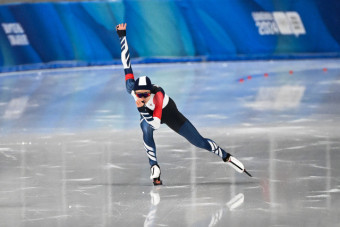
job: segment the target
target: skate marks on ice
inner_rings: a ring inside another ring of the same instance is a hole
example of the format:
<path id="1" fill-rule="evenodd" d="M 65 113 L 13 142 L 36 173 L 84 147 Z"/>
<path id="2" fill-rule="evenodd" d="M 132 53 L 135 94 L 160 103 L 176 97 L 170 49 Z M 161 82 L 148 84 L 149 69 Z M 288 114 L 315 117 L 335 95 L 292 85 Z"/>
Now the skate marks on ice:
<path id="1" fill-rule="evenodd" d="M 328 226 L 335 226 L 338 215 L 339 181 L 339 155 L 336 151 L 339 144 L 336 135 L 328 136 L 327 141 L 323 136 L 317 140 L 309 135 L 307 130 L 299 131 L 286 129 L 274 130 L 267 129 L 262 131 L 238 127 L 234 129 L 219 129 L 219 133 L 214 134 L 215 129 L 203 129 L 206 133 L 213 137 L 223 147 L 229 147 L 230 151 L 239 158 L 256 177 L 250 178 L 235 171 L 209 152 L 197 149 L 175 134 L 164 136 L 163 131 L 159 132 L 160 136 L 155 138 L 160 146 L 158 152 L 164 186 L 154 188 L 149 178 L 149 168 L 141 142 L 137 140 L 127 144 L 123 139 L 127 137 L 137 138 L 141 135 L 139 131 L 123 132 L 112 132 L 65 135 L 49 137 L 29 135 L 6 138 L 6 143 L 2 142 L 4 156 L 1 152 L 1 179 L 0 183 L 1 219 L 6 226 L 44 226 L 48 225 L 61 226 L 89 225 L 94 226 L 150 225 L 187 226 L 224 226 L 226 222 L 233 226 L 250 225 L 260 226 L 277 224 L 293 226 L 297 223 L 311 224 L 318 220 Z M 166 145 L 175 150 L 183 149 L 188 152 L 171 152 Z M 323 134 L 324 129 L 320 127 L 319 134 Z M 301 144 L 305 144 L 305 148 L 300 148 Z M 322 214 L 328 212 L 327 218 Z"/>

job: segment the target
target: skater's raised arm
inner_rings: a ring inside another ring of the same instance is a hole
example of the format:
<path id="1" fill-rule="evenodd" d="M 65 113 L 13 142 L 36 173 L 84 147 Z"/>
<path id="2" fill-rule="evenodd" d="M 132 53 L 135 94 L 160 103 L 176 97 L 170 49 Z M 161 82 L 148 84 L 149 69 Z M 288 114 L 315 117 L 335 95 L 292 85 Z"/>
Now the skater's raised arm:
<path id="1" fill-rule="evenodd" d="M 130 55 L 128 47 L 128 45 L 126 37 L 126 29 L 127 23 L 123 23 L 116 26 L 116 30 L 118 35 L 120 39 L 121 47 L 121 60 L 124 67 L 126 85 L 126 89 L 128 93 L 134 96 L 133 88 L 135 82 L 133 73 L 130 60 Z"/>

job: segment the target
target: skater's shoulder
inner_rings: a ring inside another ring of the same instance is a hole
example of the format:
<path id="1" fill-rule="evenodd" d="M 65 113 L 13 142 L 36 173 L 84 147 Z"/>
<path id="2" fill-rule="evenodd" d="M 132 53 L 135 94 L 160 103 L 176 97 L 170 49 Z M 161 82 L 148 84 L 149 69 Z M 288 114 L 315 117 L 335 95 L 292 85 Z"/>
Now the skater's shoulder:
<path id="1" fill-rule="evenodd" d="M 152 86 L 151 93 L 156 94 L 158 92 L 162 92 L 164 95 L 165 93 L 162 87 L 158 86 L 159 85 L 152 84 Z"/>

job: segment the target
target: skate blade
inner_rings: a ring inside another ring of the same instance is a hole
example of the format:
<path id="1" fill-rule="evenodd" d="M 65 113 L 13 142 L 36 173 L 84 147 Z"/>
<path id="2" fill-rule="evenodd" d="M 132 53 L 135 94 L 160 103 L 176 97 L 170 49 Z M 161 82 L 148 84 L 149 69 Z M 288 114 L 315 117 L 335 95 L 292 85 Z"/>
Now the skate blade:
<path id="1" fill-rule="evenodd" d="M 162 181 L 160 180 L 156 180 L 154 181 L 153 182 L 154 186 L 161 185 L 162 185 Z"/>
<path id="2" fill-rule="evenodd" d="M 252 176 L 245 168 L 244 171 L 248 176 L 252 177 Z"/>

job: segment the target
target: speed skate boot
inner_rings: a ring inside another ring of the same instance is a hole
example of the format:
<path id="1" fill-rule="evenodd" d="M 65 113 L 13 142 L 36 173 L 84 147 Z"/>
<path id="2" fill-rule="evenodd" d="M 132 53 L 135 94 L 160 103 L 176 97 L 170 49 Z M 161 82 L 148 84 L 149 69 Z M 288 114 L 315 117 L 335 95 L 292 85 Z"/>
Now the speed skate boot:
<path id="1" fill-rule="evenodd" d="M 249 173 L 247 171 L 244 167 L 243 163 L 242 163 L 237 159 L 233 156 L 228 153 L 227 152 L 227 156 L 222 160 L 225 162 L 233 168 L 238 172 L 240 173 L 245 172 L 248 176 L 252 177 L 253 176 Z"/>
<path id="2" fill-rule="evenodd" d="M 160 179 L 161 171 L 159 165 L 155 164 L 157 165 L 153 165 L 150 170 L 151 172 L 150 180 L 151 179 L 153 180 L 153 184 L 156 185 L 162 185 L 162 181 Z"/>

